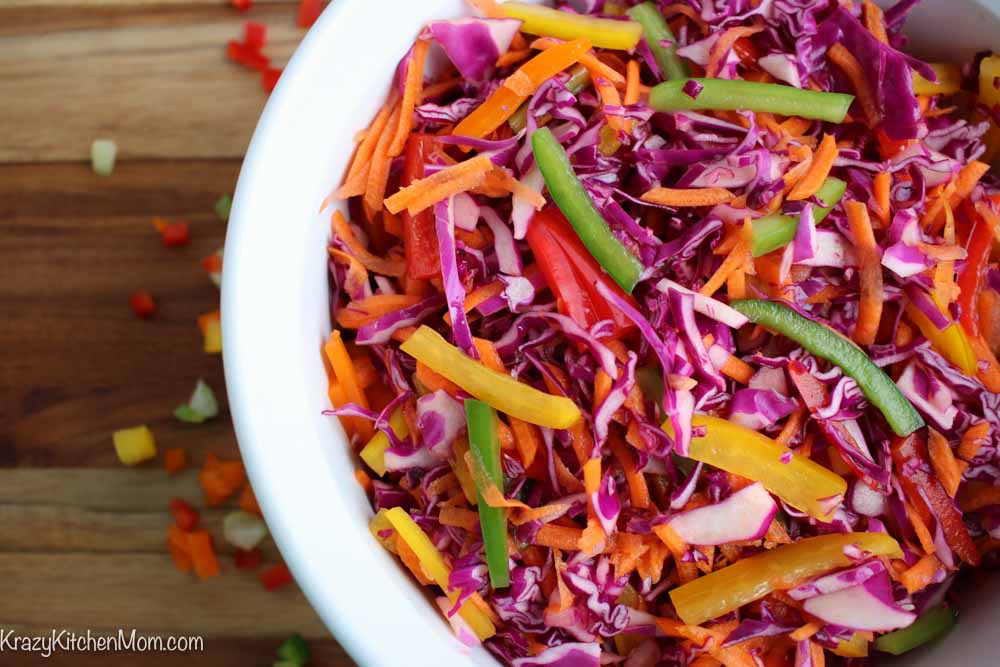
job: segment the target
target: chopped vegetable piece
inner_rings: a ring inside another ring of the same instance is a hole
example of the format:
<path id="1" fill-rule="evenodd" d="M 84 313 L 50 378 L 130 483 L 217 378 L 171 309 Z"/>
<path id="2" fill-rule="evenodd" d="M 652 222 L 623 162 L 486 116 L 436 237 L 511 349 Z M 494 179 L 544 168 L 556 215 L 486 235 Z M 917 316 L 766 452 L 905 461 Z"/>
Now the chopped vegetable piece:
<path id="1" fill-rule="evenodd" d="M 259 549 L 255 549 L 248 550 L 237 549 L 234 554 L 234 565 L 237 569 L 247 571 L 254 571 L 259 567 L 262 561 L 262 555 Z"/>
<path id="2" fill-rule="evenodd" d="M 510 582 L 506 512 L 504 508 L 490 506 L 486 503 L 480 483 L 483 476 L 499 489 L 503 490 L 503 472 L 501 466 L 496 414 L 490 406 L 476 399 L 465 399 L 465 406 L 468 428 L 469 445 L 474 464 L 479 467 L 481 474 L 473 476 L 477 484 L 477 501 L 480 524 L 491 584 L 494 589 L 508 587 Z"/>
<path id="3" fill-rule="evenodd" d="M 474 396 L 502 412 L 527 422 L 552 428 L 567 429 L 581 419 L 580 410 L 569 398 L 544 393 L 505 374 L 492 370 L 465 355 L 435 331 L 425 325 L 420 327 L 402 344 L 401 349 L 405 352 Z"/>
<path id="4" fill-rule="evenodd" d="M 951 321 L 941 329 L 922 311 L 911 301 L 906 304 L 906 314 L 938 352 L 967 375 L 974 376 L 977 370 L 977 358 L 962 327 L 957 322 Z M 950 315 L 946 308 L 942 308 L 932 293 L 930 297 L 944 316 L 950 320 Z"/>
<path id="5" fill-rule="evenodd" d="M 323 5 L 322 0 L 300 0 L 297 16 L 297 26 L 304 28 L 309 28 L 314 24 L 321 14 L 323 10 Z"/>
<path id="6" fill-rule="evenodd" d="M 174 247 L 187 245 L 190 241 L 189 223 L 185 221 L 179 221 L 167 224 L 161 231 L 163 245 L 167 247 Z"/>
<path id="7" fill-rule="evenodd" d="M 205 353 L 220 353 L 222 349 L 222 337 L 220 315 L 219 310 L 214 312 L 203 314 L 198 320 L 203 336 L 203 349 Z"/>
<path id="8" fill-rule="evenodd" d="M 704 427 L 704 435 L 692 437 L 689 458 L 761 483 L 767 490 L 778 496 L 788 504 L 821 520 L 829 520 L 847 489 L 847 482 L 835 473 L 760 433 L 730 421 L 706 415 L 694 415 L 691 422 L 694 428 Z M 668 420 L 662 427 L 672 436 L 673 430 Z"/>
<path id="9" fill-rule="evenodd" d="M 798 226 L 799 219 L 797 215 L 772 214 L 755 219 L 752 223 L 751 252 L 754 257 L 760 257 L 785 246 L 794 239 Z M 825 203 L 826 207 L 813 207 L 814 220 L 816 224 L 825 219 L 841 199 L 846 191 L 847 183 L 837 178 L 828 177 L 815 195 L 819 200 Z"/>
<path id="10" fill-rule="evenodd" d="M 267 590 L 272 591 L 285 587 L 293 582 L 293 578 L 287 566 L 283 563 L 279 563 L 261 571 L 258 575 L 258 579 Z"/>
<path id="11" fill-rule="evenodd" d="M 154 438 L 147 426 L 143 425 L 136 427 L 114 431 L 113 436 L 113 442 L 119 460 L 126 465 L 135 465 L 143 461 L 155 458 L 157 453 Z"/>
<path id="12" fill-rule="evenodd" d="M 1000 75 L 1000 55 L 989 55 L 981 60 L 979 68 L 978 85 L 978 102 L 991 110 L 1000 104 L 1000 89 L 997 85 L 997 79 Z M 988 161 L 994 160 L 1000 151 L 1000 124 L 995 116 L 991 114 L 989 130 L 983 139 L 987 149 L 984 159 Z"/>
<path id="13" fill-rule="evenodd" d="M 245 470 L 241 461 L 225 461 L 218 459 L 214 454 L 209 454 L 199 474 L 199 481 L 205 494 L 205 498 L 207 506 L 217 506 L 224 502 L 243 486 L 246 480 Z"/>
<path id="14" fill-rule="evenodd" d="M 929 642 L 933 641 L 947 634 L 956 624 L 956 615 L 953 610 L 942 605 L 927 611 L 908 627 L 880 636 L 873 642 L 876 650 L 896 655 L 900 655 Z"/>
<path id="15" fill-rule="evenodd" d="M 669 27 L 659 7 L 652 2 L 644 2 L 628 10 L 628 15 L 642 26 L 644 36 L 660 70 L 661 76 L 664 80 L 682 79 L 689 76 L 687 68 L 683 61 L 676 55 L 676 39 Z"/>
<path id="16" fill-rule="evenodd" d="M 636 46 L 642 34 L 642 26 L 634 22 L 592 17 L 554 9 L 538 5 L 519 2 L 504 2 L 500 7 L 506 16 L 522 20 L 521 30 L 529 34 L 542 35 L 568 40 L 580 38 L 588 38 L 595 47 L 611 49 L 630 50 Z"/>
<path id="17" fill-rule="evenodd" d="M 590 71 L 582 65 L 578 65 L 571 70 L 570 75 L 564 84 L 567 90 L 575 95 L 581 92 L 590 82 Z M 519 132 L 526 127 L 527 102 L 524 102 L 508 120 L 509 127 L 515 132 Z M 545 124 L 540 119 L 539 124 Z"/>
<path id="18" fill-rule="evenodd" d="M 228 221 L 230 216 L 232 205 L 232 197 L 227 194 L 223 194 L 218 198 L 213 207 L 215 215 L 222 221 Z"/>
<path id="19" fill-rule="evenodd" d="M 896 435 L 907 435 L 924 425 L 923 419 L 890 378 L 856 345 L 832 329 L 807 318 L 784 304 L 760 300 L 743 300 L 734 302 L 732 306 L 751 320 L 795 341 L 814 354 L 838 366 L 847 375 L 853 378 L 866 397 L 881 411 Z"/>
<path id="20" fill-rule="evenodd" d="M 239 499 L 239 508 L 247 512 L 258 516 L 262 516 L 262 513 L 251 486 L 247 483 L 244 487 Z"/>
<path id="21" fill-rule="evenodd" d="M 407 276 L 413 279 L 422 280 L 440 276 L 441 272 L 438 246 L 433 211 L 426 210 L 413 214 L 405 210 L 401 212 Z M 404 188 L 425 177 L 425 166 L 436 147 L 434 135 L 414 133 L 407 142 L 400 185 Z"/>
<path id="22" fill-rule="evenodd" d="M 360 458 L 379 476 L 383 476 L 386 472 L 384 457 L 385 451 L 391 444 L 389 439 L 385 432 L 380 430 L 371 438 L 359 454 Z M 397 410 L 391 415 L 389 425 L 398 438 L 402 439 L 409 436 L 409 428 L 402 410 Z"/>
<path id="23" fill-rule="evenodd" d="M 564 149 L 548 128 L 540 128 L 531 137 L 532 150 L 551 196 L 568 220 L 587 249 L 612 277 L 626 292 L 631 293 L 643 270 L 643 266 L 613 234 L 575 173 Z"/>
<path id="24" fill-rule="evenodd" d="M 845 552 L 845 547 L 855 546 L 862 551 L 878 556 L 903 557 L 897 541 L 885 533 L 866 533 L 856 532 L 810 537 L 751 556 L 672 590 L 670 597 L 680 618 L 689 625 L 698 625 L 759 599 L 776 590 L 790 588 L 808 578 L 855 563 Z"/>
<path id="25" fill-rule="evenodd" d="M 200 517 L 198 511 L 181 498 L 173 498 L 169 504 L 169 509 L 175 520 L 175 524 L 183 531 L 188 532 L 192 531 L 197 527 Z"/>
<path id="26" fill-rule="evenodd" d="M 311 651 L 303 638 L 299 634 L 294 633 L 278 648 L 277 653 L 278 657 L 295 665 L 302 666 L 307 664 L 311 658 Z"/>
<path id="27" fill-rule="evenodd" d="M 129 300 L 129 304 L 133 312 L 140 318 L 148 318 L 156 311 L 156 305 L 154 299 L 146 290 L 137 290 L 130 295 Z"/>
<path id="28" fill-rule="evenodd" d="M 100 176 L 108 176 L 112 174 L 114 169 L 117 152 L 117 145 L 113 140 L 105 139 L 97 139 L 92 143 L 91 150 L 91 165 L 94 173 Z"/>
<path id="29" fill-rule="evenodd" d="M 212 543 L 212 538 L 206 530 L 197 530 L 186 535 L 187 546 L 194 568 L 195 574 L 202 580 L 206 580 L 220 573 L 220 567 Z"/>
<path id="30" fill-rule="evenodd" d="M 454 604 L 459 594 L 449 587 L 450 569 L 437 549 L 424 532 L 402 508 L 396 507 L 386 511 L 384 515 L 401 540 L 405 542 L 418 558 L 421 566 Z M 496 634 L 496 628 L 485 613 L 468 600 L 463 603 L 458 612 L 480 640 L 484 640 Z"/>
<path id="31" fill-rule="evenodd" d="M 230 0 L 230 4 L 242 12 L 248 11 L 252 5 L 252 0 Z"/>
<path id="32" fill-rule="evenodd" d="M 186 450 L 179 448 L 172 448 L 164 451 L 164 460 L 165 470 L 172 475 L 178 473 L 187 467 L 187 455 Z"/>
<path id="33" fill-rule="evenodd" d="M 957 92 L 961 89 L 962 77 L 960 67 L 950 63 L 931 63 L 931 67 L 937 76 L 937 82 L 931 82 L 915 71 L 913 75 L 913 85 L 914 93 L 918 95 L 949 95 Z"/>
<path id="34" fill-rule="evenodd" d="M 838 123 L 843 121 L 854 98 L 850 95 L 801 89 L 786 85 L 738 80 L 696 78 L 673 80 L 661 83 L 652 89 L 649 100 L 650 106 L 657 111 L 700 110 L 748 110 L 758 112 L 766 112 Z M 695 98 L 687 94 L 684 89 L 690 80 L 703 87 Z"/>
<path id="35" fill-rule="evenodd" d="M 226 515 L 223 524 L 223 533 L 227 542 L 243 550 L 255 549 L 268 533 L 267 527 L 259 516 L 243 511 L 235 511 Z"/>

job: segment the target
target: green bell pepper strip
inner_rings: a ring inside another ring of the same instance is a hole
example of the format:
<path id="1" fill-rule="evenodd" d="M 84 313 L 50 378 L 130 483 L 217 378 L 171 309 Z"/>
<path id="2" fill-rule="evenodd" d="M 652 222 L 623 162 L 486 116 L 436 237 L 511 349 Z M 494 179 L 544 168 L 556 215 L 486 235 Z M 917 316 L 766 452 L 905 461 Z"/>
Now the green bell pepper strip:
<path id="1" fill-rule="evenodd" d="M 762 325 L 797 342 L 810 352 L 840 367 L 845 374 L 853 378 L 868 400 L 879 409 L 894 432 L 900 436 L 908 435 L 924 425 L 922 417 L 889 377 L 855 344 L 831 328 L 810 320 L 784 304 L 762 300 L 739 300 L 730 305 L 754 322 Z"/>
<path id="2" fill-rule="evenodd" d="M 306 665 L 309 661 L 311 657 L 311 652 L 305 641 L 299 634 L 295 633 L 290 636 L 278 649 L 277 656 L 283 660 L 299 666 Z"/>
<path id="3" fill-rule="evenodd" d="M 659 67 L 663 80 L 683 79 L 689 76 L 687 67 L 676 53 L 676 39 L 658 7 L 652 2 L 645 2 L 630 9 L 626 12 L 631 18 L 642 26 L 645 39 Z M 662 46 L 663 41 L 670 42 L 670 46 Z"/>
<path id="4" fill-rule="evenodd" d="M 780 248 L 785 246 L 793 240 L 797 230 L 798 222 L 798 216 L 779 214 L 771 214 L 752 221 L 751 249 L 752 257 L 759 257 Z M 847 184 L 840 179 L 828 177 L 816 193 L 816 197 L 828 205 L 822 208 L 814 208 L 814 219 L 817 224 L 825 218 L 842 198 L 846 190 Z"/>
<path id="5" fill-rule="evenodd" d="M 475 399 L 466 399 L 464 403 L 467 420 L 469 444 L 474 463 L 497 488 L 503 489 L 503 476 L 500 458 L 500 448 L 497 433 L 497 419 L 494 410 L 487 404 Z M 509 586 L 509 563 L 507 537 L 507 522 L 505 508 L 489 506 L 485 500 L 478 476 L 473 475 L 476 480 L 478 513 L 492 588 L 497 589 Z"/>
<path id="6" fill-rule="evenodd" d="M 924 644 L 939 638 L 951 630 L 956 623 L 955 613 L 950 608 L 939 606 L 926 612 L 908 627 L 880 636 L 873 642 L 876 650 L 896 655 L 902 654 Z"/>
<path id="7" fill-rule="evenodd" d="M 593 203 L 585 188 L 575 174 L 565 151 L 559 142 L 548 128 L 540 128 L 531 135 L 533 155 L 551 196 L 572 226 L 588 251 L 626 292 L 630 293 L 641 276 L 644 267 L 617 238 Z"/>
<path id="8" fill-rule="evenodd" d="M 570 76 L 564 84 L 567 90 L 575 95 L 582 91 L 590 83 L 590 75 L 588 70 L 581 65 L 579 65 L 570 70 Z M 508 124 L 512 131 L 516 133 L 519 132 L 526 127 L 528 101 L 521 105 L 508 120 Z"/>
<path id="9" fill-rule="evenodd" d="M 671 80 L 659 84 L 652 89 L 649 100 L 650 105 L 655 111 L 702 110 L 746 110 L 821 120 L 838 123 L 843 121 L 854 97 L 846 94 L 812 91 L 779 84 L 709 78 Z M 703 86 L 700 92 L 695 98 L 683 91 L 686 83 L 692 80 Z"/>

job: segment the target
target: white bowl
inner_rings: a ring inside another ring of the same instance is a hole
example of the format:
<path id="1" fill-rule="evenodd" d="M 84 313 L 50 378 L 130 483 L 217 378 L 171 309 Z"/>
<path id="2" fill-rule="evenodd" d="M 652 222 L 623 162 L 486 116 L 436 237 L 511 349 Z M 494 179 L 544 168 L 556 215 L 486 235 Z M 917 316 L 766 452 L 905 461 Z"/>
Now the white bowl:
<path id="1" fill-rule="evenodd" d="M 369 503 L 353 476 L 356 465 L 338 421 L 320 414 L 329 407 L 321 346 L 330 331 L 327 279 L 328 215 L 318 215 L 319 204 L 341 177 L 352 152 L 352 136 L 367 124 L 384 100 L 395 66 L 425 21 L 467 14 L 463 0 L 334 0 L 297 50 L 270 99 L 255 132 L 242 169 L 226 241 L 222 302 L 224 355 L 229 402 L 239 443 L 258 499 L 283 556 L 312 605 L 353 658 L 362 665 L 496 665 L 484 650 L 464 651 L 423 592 L 368 533 Z M 913 12 L 907 25 L 917 51 L 936 58 L 963 57 L 988 46 L 1000 47 L 1000 0 L 927 0 Z M 997 665 L 992 633 L 1000 621 L 1000 606 L 986 607 L 984 599 L 932 653 L 907 656 L 908 665 Z"/>

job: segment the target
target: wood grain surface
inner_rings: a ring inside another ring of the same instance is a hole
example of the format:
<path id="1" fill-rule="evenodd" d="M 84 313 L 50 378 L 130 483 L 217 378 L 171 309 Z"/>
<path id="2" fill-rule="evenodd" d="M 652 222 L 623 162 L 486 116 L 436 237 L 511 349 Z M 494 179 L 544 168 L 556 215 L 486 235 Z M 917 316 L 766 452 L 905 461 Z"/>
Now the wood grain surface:
<path id="1" fill-rule="evenodd" d="M 353 665 L 295 587 L 268 593 L 252 574 L 235 570 L 220 530 L 226 508 L 203 511 L 204 524 L 216 537 L 224 574 L 204 583 L 176 571 L 164 548 L 170 498 L 181 497 L 202 506 L 194 470 L 170 478 L 157 460 L 128 470 L 117 462 L 109 435 L 116 429 L 146 423 L 153 431 L 160 450 L 182 446 L 198 464 L 209 451 L 228 459 L 239 456 L 225 404 L 220 357 L 203 354 L 195 317 L 218 307 L 218 291 L 207 279 L 197 261 L 222 245 L 226 226 L 211 213 L 217 197 L 234 189 L 242 155 L 266 98 L 257 74 L 225 60 L 225 41 L 241 37 L 246 19 L 268 25 L 267 54 L 282 65 L 304 32 L 295 26 L 295 0 L 255 1 L 252 11 L 241 14 L 221 0 L 0 0 L 0 582 L 0 628 L 33 634 L 62 629 L 106 633 L 135 628 L 139 633 L 203 636 L 205 650 L 185 653 L 57 653 L 48 659 L 36 654 L 0 652 L 0 665 L 100 665 L 271 666 L 277 646 L 294 631 L 306 637 L 313 651 L 313 665 Z M 200 426 L 183 425 L 170 415 L 201 376 L 214 387 L 223 405 L 219 419 Z M 89 146 L 98 137 L 114 138 L 121 151 L 113 176 L 98 178 L 89 168 Z M 191 245 L 165 249 L 150 222 L 154 216 L 191 221 Z M 136 288 L 148 289 L 158 301 L 157 315 L 147 322 L 133 317 L 127 297 Z M 269 539 L 261 546 L 267 563 L 281 558 Z"/>

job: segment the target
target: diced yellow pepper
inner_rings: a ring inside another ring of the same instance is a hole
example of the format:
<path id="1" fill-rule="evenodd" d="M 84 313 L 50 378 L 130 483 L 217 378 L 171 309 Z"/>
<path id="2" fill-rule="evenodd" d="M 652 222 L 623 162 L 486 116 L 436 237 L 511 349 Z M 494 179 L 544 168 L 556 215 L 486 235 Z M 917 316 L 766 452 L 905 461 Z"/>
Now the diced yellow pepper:
<path id="1" fill-rule="evenodd" d="M 979 102 L 988 108 L 992 108 L 995 105 L 1000 104 L 1000 88 L 996 87 L 1000 80 L 1000 56 L 992 55 L 983 59 L 980 64 L 979 79 Z M 984 138 L 987 150 L 983 159 L 988 162 L 993 161 L 1000 152 L 1000 127 L 991 118 L 991 126 Z"/>
<path id="2" fill-rule="evenodd" d="M 978 364 L 976 356 L 963 329 L 957 322 L 953 322 L 943 329 L 938 329 L 922 311 L 909 302 L 906 307 L 906 312 L 909 318 L 940 354 L 970 377 L 975 376 Z M 942 313 L 948 316 L 946 309 L 942 308 L 933 294 L 930 295 Z"/>
<path id="3" fill-rule="evenodd" d="M 220 353 L 222 350 L 222 341 L 221 324 L 219 320 L 213 319 L 206 323 L 203 335 L 204 349 L 204 353 Z"/>
<path id="4" fill-rule="evenodd" d="M 705 415 L 694 415 L 692 422 L 695 428 L 704 427 L 706 434 L 692 438 L 689 457 L 760 483 L 791 506 L 822 520 L 829 521 L 838 503 L 834 501 L 845 494 L 848 485 L 842 477 L 810 459 L 797 454 L 775 441 L 757 432 L 727 420 Z M 662 428 L 672 435 L 672 428 L 667 421 Z"/>
<path id="5" fill-rule="evenodd" d="M 630 50 L 636 46 L 642 34 L 642 27 L 636 22 L 592 17 L 521 2 L 505 2 L 499 7 L 509 17 L 523 20 L 521 30 L 529 34 L 547 36 L 565 40 L 587 38 L 595 47 L 619 50 Z"/>
<path id="6" fill-rule="evenodd" d="M 386 471 L 384 460 L 384 452 L 390 445 L 389 437 L 382 431 L 378 431 L 369 441 L 361 451 L 359 455 L 366 464 L 376 473 L 380 476 L 384 475 Z M 406 438 L 409 434 L 408 426 L 402 410 L 396 410 L 390 417 L 389 426 L 399 438 Z"/>
<path id="7" fill-rule="evenodd" d="M 122 463 L 130 466 L 156 457 L 157 453 L 154 437 L 146 425 L 119 430 L 113 433 L 113 441 L 117 456 Z"/>
<path id="8" fill-rule="evenodd" d="M 399 507 L 386 510 L 385 516 L 397 534 L 398 538 L 403 539 L 418 558 L 424 571 L 431 576 L 453 603 L 457 600 L 458 592 L 449 588 L 450 569 L 437 549 L 425 533 L 412 519 L 406 511 Z M 496 628 L 486 614 L 470 601 L 466 600 L 458 612 L 481 641 L 496 634 Z"/>
<path id="9" fill-rule="evenodd" d="M 903 557 L 897 542 L 886 533 L 861 533 L 829 534 L 805 539 L 751 556 L 672 590 L 669 595 L 682 622 L 691 625 L 698 625 L 759 599 L 777 590 L 788 589 L 811 577 L 839 568 L 849 566 L 854 562 L 844 551 L 846 547 L 853 545 L 876 556 Z"/>
<path id="10" fill-rule="evenodd" d="M 960 90 L 962 78 L 960 68 L 956 65 L 949 63 L 934 63 L 930 65 L 937 75 L 938 83 L 933 83 L 914 71 L 913 80 L 913 87 L 916 95 L 925 95 L 952 94 Z"/>
<path id="11" fill-rule="evenodd" d="M 833 653 L 839 656 L 849 658 L 856 658 L 867 657 L 869 653 L 869 641 L 858 633 L 854 633 L 849 640 L 840 640 L 835 648 L 831 649 Z"/>
<path id="12" fill-rule="evenodd" d="M 527 422 L 556 429 L 567 429 L 581 419 L 581 414 L 578 407 L 569 398 L 548 394 L 516 380 L 508 375 L 491 369 L 467 356 L 432 329 L 423 324 L 401 346 L 402 350 L 469 393 L 499 411 Z"/>

